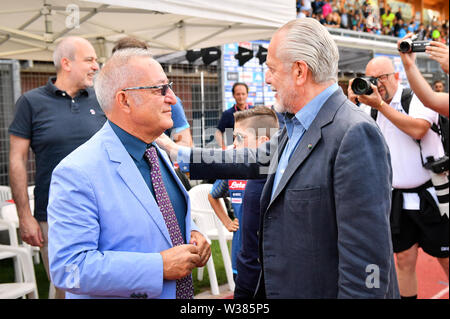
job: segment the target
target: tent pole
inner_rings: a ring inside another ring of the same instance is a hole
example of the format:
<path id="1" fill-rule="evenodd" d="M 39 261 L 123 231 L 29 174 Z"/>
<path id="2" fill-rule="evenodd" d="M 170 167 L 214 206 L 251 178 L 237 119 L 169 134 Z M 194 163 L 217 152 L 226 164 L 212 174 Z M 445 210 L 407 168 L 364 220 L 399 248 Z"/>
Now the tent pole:
<path id="1" fill-rule="evenodd" d="M 45 50 L 37 48 L 31 48 L 33 49 L 28 49 L 18 50 L 12 51 L 0 52 L 0 57 L 5 56 L 5 57 L 15 55 L 29 53 L 43 51 Z"/>
<path id="2" fill-rule="evenodd" d="M 204 73 L 202 70 L 200 74 L 201 86 L 201 131 L 202 143 L 202 147 L 205 147 L 205 110 L 204 91 Z"/>

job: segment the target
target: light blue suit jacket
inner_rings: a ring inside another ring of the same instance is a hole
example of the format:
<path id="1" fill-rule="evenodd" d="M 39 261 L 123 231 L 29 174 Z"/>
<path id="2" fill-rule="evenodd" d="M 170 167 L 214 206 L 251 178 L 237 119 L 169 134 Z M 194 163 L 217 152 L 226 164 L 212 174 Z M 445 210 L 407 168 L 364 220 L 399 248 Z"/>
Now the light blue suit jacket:
<path id="1" fill-rule="evenodd" d="M 149 189 L 134 162 L 107 122 L 99 132 L 64 159 L 54 170 L 50 188 L 48 211 L 49 235 L 49 260 L 51 277 L 56 287 L 66 290 L 66 298 L 175 298 L 176 281 L 163 280 L 163 264 L 160 252 L 173 246 L 163 217 Z M 198 230 L 191 222 L 190 204 L 187 192 L 177 177 L 166 154 L 162 152 L 165 161 L 185 198 L 187 204 L 186 225 L 186 238 L 189 243 L 191 230 Z"/>

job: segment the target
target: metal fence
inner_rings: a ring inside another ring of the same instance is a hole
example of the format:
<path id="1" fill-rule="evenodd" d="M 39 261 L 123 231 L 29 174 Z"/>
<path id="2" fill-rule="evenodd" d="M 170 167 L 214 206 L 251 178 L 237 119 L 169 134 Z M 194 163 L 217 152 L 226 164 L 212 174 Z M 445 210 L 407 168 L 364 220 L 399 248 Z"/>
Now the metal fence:
<path id="1" fill-rule="evenodd" d="M 223 107 L 221 84 L 221 68 L 220 63 L 215 63 L 207 66 L 203 65 L 193 65 L 185 63 L 173 64 L 161 63 L 169 79 L 174 82 L 173 88 L 176 95 L 181 99 L 187 119 L 191 127 L 191 131 L 193 140 L 195 146 L 204 146 L 213 141 L 213 135 L 212 133 L 217 125 L 221 115 Z"/>

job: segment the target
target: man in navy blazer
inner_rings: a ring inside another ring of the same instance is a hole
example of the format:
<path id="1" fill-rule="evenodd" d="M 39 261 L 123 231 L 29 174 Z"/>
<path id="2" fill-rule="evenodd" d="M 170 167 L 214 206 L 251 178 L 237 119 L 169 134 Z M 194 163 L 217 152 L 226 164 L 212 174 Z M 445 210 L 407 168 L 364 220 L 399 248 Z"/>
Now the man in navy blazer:
<path id="1" fill-rule="evenodd" d="M 67 291 L 66 298 L 173 298 L 177 296 L 177 280 L 190 276 L 193 268 L 205 265 L 210 255 L 210 246 L 191 221 L 189 197 L 173 169 L 167 154 L 156 148 L 161 175 L 175 216 L 169 228 L 179 227 L 184 244 L 173 244 L 169 230 L 159 204 L 160 200 L 155 194 L 161 188 L 150 176 L 150 166 L 144 159 L 147 148 L 154 147 L 153 140 L 173 125 L 170 106 L 177 102 L 161 65 L 153 59 L 148 51 L 140 49 L 127 49 L 116 53 L 105 65 L 96 79 L 95 86 L 98 100 L 108 119 L 101 130 L 62 161 L 55 169 L 52 176 L 48 209 L 50 270 L 53 281 L 57 287 Z M 187 287 L 193 292 L 192 284 Z"/>
<path id="2" fill-rule="evenodd" d="M 337 47 L 327 30 L 314 19 L 304 18 L 292 21 L 280 28 L 272 38 L 268 49 L 266 81 L 276 93 L 275 110 L 285 114 L 285 127 L 267 143 L 255 151 L 247 150 L 217 151 L 181 148 L 162 138 L 158 143 L 178 158 L 181 168 L 189 168 L 191 178 L 261 178 L 264 174 L 268 174 L 261 198 L 261 217 L 259 233 L 259 253 L 262 270 L 256 297 L 277 298 L 399 298 L 398 287 L 394 264 L 389 222 L 392 172 L 388 148 L 380 131 L 370 117 L 348 100 L 337 85 L 337 75 L 339 55 Z"/>

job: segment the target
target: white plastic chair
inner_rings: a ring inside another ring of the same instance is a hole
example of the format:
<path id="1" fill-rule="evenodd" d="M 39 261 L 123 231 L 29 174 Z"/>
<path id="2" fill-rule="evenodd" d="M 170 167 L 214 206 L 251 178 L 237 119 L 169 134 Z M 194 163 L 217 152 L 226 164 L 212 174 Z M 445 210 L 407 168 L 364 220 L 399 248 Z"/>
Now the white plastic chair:
<path id="1" fill-rule="evenodd" d="M 34 191 L 35 185 L 30 185 L 32 186 L 28 186 L 27 191 L 28 191 L 28 195 L 30 200 L 34 200 Z"/>
<path id="2" fill-rule="evenodd" d="M 216 216 L 216 215 L 208 200 L 208 195 L 212 188 L 212 184 L 202 184 L 194 187 L 188 192 L 189 194 L 191 206 L 191 214 L 196 217 L 199 224 L 197 224 L 203 234 L 207 236 L 211 240 L 218 240 L 224 264 L 228 284 L 230 291 L 234 291 L 235 284 L 234 283 L 230 254 L 227 242 L 232 240 L 233 234 L 227 230 Z M 199 275 L 203 276 L 203 269 L 199 269 Z M 225 205 L 222 199 L 220 201 L 226 211 Z M 211 279 L 211 274 L 208 269 L 209 274 Z"/>
<path id="3" fill-rule="evenodd" d="M 0 203 L 13 199 L 12 197 L 12 193 L 10 187 L 5 185 L 0 185 Z M 34 200 L 34 191 L 35 185 L 32 185 L 27 187 L 27 192 L 30 200 Z"/>
<path id="4" fill-rule="evenodd" d="M 9 231 L 8 230 L 9 235 L 10 245 L 13 246 L 19 247 L 19 243 L 16 230 L 19 228 L 19 222 L 17 210 L 15 204 L 10 203 L 5 205 L 0 208 L 0 218 L 3 222 L 2 224 L 7 226 Z M 30 245 L 26 243 L 23 243 L 22 246 L 28 248 L 32 254 L 35 262 L 37 265 L 40 261 L 39 254 L 39 247 L 35 247 Z M 32 215 L 34 210 L 34 200 L 30 200 L 30 204 Z"/>
<path id="5" fill-rule="evenodd" d="M 12 246 L 18 246 L 18 242 L 16 228 L 14 223 L 3 220 L 0 215 L 0 230 L 4 230 L 8 231 L 9 238 L 11 247 Z M 0 259 L 13 258 L 14 271 L 15 277 L 15 282 L 21 282 L 23 281 L 22 270 L 21 272 L 20 262 L 16 254 L 4 252 L 4 253 L 0 254 Z"/>
<path id="6" fill-rule="evenodd" d="M 4 202 L 8 200 L 12 199 L 12 195 L 11 190 L 9 186 L 1 185 L 0 186 L 0 203 Z"/>
<path id="7" fill-rule="evenodd" d="M 17 213 L 17 208 L 15 204 L 10 203 L 5 205 L 0 208 L 0 219 L 13 224 L 17 230 L 19 228 L 19 217 Z M 39 262 L 39 247 L 35 247 L 31 246 L 26 243 L 22 244 L 27 247 L 33 251 L 33 255 L 35 263 L 38 264 Z M 19 242 L 17 239 L 17 235 L 9 232 L 10 245 L 15 246 L 19 246 Z M 31 214 L 34 214 L 34 199 L 30 199 Z"/>
<path id="8" fill-rule="evenodd" d="M 20 262 L 19 262 L 24 279 L 24 281 L 19 283 L 4 283 L 0 284 L 0 299 L 14 299 L 26 296 L 32 299 L 38 299 L 38 293 L 36 281 L 33 264 L 30 252 L 27 248 L 21 247 L 15 247 L 4 245 L 0 245 L 0 254 L 14 254 L 19 258 Z"/>
<path id="9" fill-rule="evenodd" d="M 207 262 L 206 266 L 208 271 L 211 290 L 212 295 L 219 295 L 220 293 L 214 263 L 212 254 Z M 199 228 L 204 235 L 209 244 L 211 244 L 211 241 L 205 233 L 204 228 L 205 230 L 203 214 L 192 212 L 191 215 L 193 220 Z M 197 275 L 198 280 L 203 280 L 204 267 L 200 267 L 202 268 L 198 268 Z"/>

